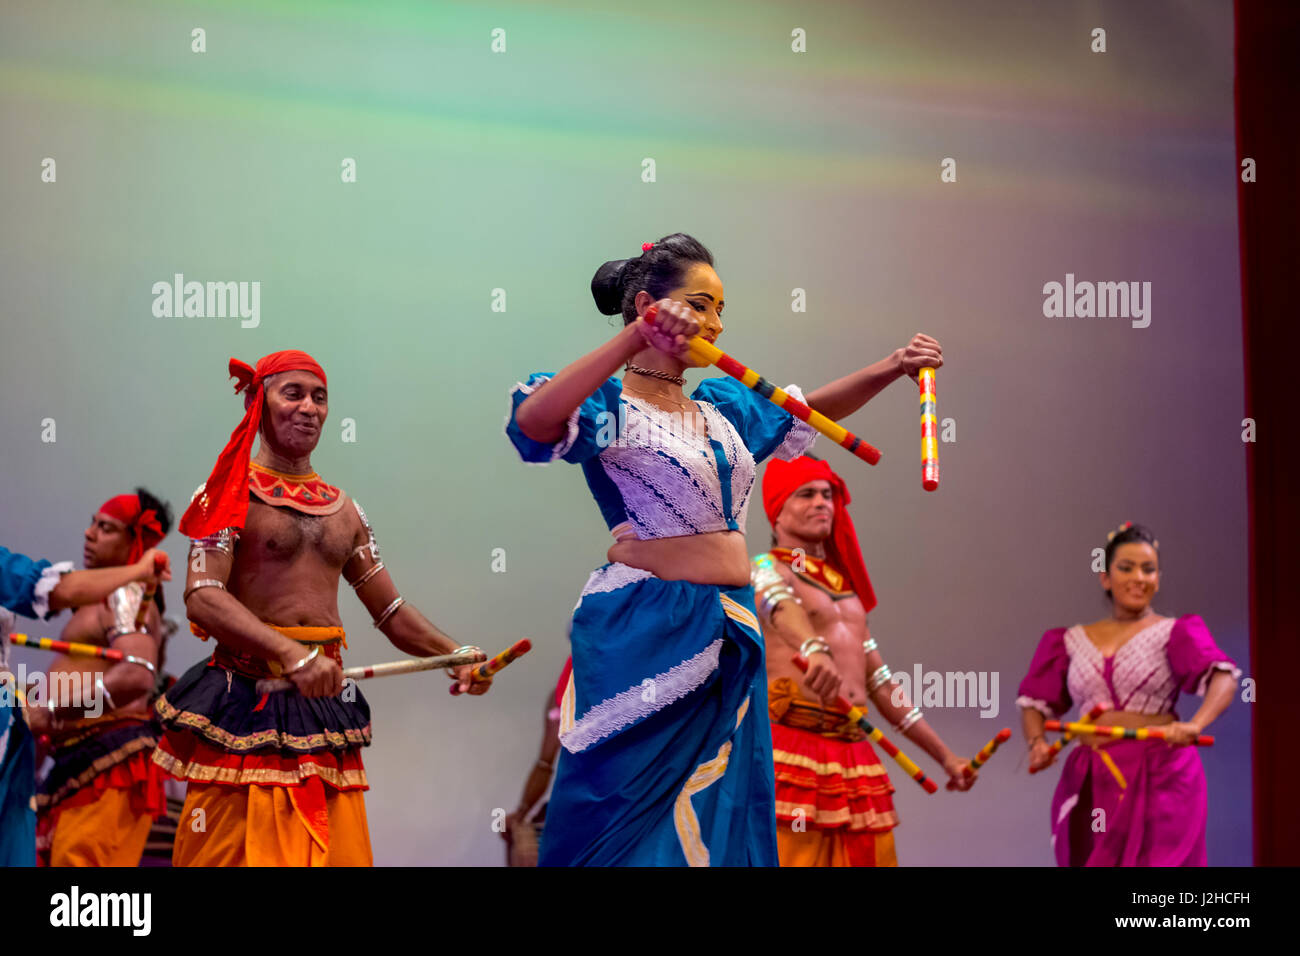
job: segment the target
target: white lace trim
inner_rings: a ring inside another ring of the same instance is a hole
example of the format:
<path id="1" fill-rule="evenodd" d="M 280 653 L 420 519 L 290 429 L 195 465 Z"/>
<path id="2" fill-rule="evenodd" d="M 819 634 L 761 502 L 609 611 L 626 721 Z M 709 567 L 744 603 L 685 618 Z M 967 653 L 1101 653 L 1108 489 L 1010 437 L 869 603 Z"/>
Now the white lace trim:
<path id="1" fill-rule="evenodd" d="M 570 753 L 578 753 L 640 719 L 665 707 L 699 688 L 718 667 L 722 639 L 717 639 L 699 653 L 664 672 L 633 686 L 590 708 L 583 717 L 575 722 L 571 730 L 561 736 L 561 743 Z"/>
<path id="2" fill-rule="evenodd" d="M 525 461 L 525 465 L 544 466 L 559 459 L 570 450 L 580 434 L 578 422 L 581 410 L 581 404 L 573 410 L 568 419 L 566 436 L 552 446 L 551 459 L 541 462 L 533 462 Z M 507 430 L 514 413 L 513 395 L 521 390 L 525 395 L 532 395 L 540 385 L 550 380 L 552 376 L 542 376 L 535 387 L 518 381 L 508 394 L 510 404 L 504 420 L 503 431 Z"/>
<path id="3" fill-rule="evenodd" d="M 621 563 L 613 563 L 605 567 L 599 568 L 590 575 L 581 593 L 578 604 L 585 597 L 591 594 L 612 592 L 636 582 L 654 577 L 650 571 L 634 567 Z"/>
<path id="4" fill-rule="evenodd" d="M 1207 667 L 1198 684 L 1196 694 L 1203 697 L 1208 688 L 1209 683 L 1215 672 L 1222 671 L 1231 673 L 1235 681 L 1239 681 L 1242 676 L 1242 670 L 1225 661 L 1213 663 Z"/>
<path id="5" fill-rule="evenodd" d="M 1016 699 L 1016 706 L 1022 708 L 1031 708 L 1037 710 L 1050 719 L 1054 719 L 1058 716 L 1054 710 L 1044 700 L 1032 698 L 1025 696 L 1021 696 Z"/>
<path id="6" fill-rule="evenodd" d="M 65 561 L 54 564 L 44 569 L 34 588 L 34 595 L 31 602 L 36 618 L 45 619 L 51 614 L 49 606 L 49 596 L 57 585 L 62 575 L 73 571 L 73 563 Z"/>
<path id="7" fill-rule="evenodd" d="M 812 448 L 819 433 L 807 423 L 795 418 L 790 429 L 781 443 L 773 453 L 772 457 L 782 460 L 788 461 L 805 454 Z M 792 384 L 786 386 L 783 390 L 798 401 L 807 404 L 803 392 L 797 385 Z"/>

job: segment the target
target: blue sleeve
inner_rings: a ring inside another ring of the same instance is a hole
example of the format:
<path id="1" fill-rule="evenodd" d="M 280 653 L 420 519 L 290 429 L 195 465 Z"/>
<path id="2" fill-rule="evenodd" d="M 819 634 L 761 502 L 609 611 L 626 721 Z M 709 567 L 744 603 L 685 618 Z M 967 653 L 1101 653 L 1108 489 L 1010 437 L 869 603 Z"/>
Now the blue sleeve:
<path id="1" fill-rule="evenodd" d="M 810 448 L 816 435 L 815 430 L 731 377 L 716 377 L 703 380 L 691 396 L 692 400 L 702 400 L 712 404 L 729 420 L 756 461 L 761 462 L 774 454 L 786 460 L 802 455 Z M 797 386 L 787 386 L 784 390 L 802 401 L 803 397 Z"/>
<path id="2" fill-rule="evenodd" d="M 35 587 L 45 569 L 51 566 L 51 562 L 44 560 L 36 561 L 24 555 L 0 547 L 0 604 L 7 608 L 27 617 L 38 617 L 32 605 L 35 594 Z"/>
<path id="3" fill-rule="evenodd" d="M 618 435 L 621 426 L 620 413 L 621 381 L 612 376 L 576 409 L 568 420 L 566 434 L 555 444 L 540 443 L 526 436 L 519 428 L 516 419 L 517 411 L 522 402 L 542 384 L 553 377 L 551 373 L 532 373 L 526 382 L 516 384 L 510 394 L 511 404 L 505 432 L 525 463 L 544 464 L 559 459 L 578 465 L 599 455 Z"/>

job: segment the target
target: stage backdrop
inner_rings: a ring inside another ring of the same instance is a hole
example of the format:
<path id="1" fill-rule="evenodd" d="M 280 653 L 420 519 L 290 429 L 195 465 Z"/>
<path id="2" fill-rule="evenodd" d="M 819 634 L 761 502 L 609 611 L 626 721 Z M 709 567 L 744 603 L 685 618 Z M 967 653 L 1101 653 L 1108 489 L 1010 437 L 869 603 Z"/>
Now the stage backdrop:
<path id="1" fill-rule="evenodd" d="M 1126 519 L 1148 523 L 1161 539 L 1164 614 L 1199 613 L 1249 674 L 1240 305 L 1235 209 L 1231 5 L 1219 2 L 685 3 L 90 3 L 8 2 L 0 35 L 0 271 L 3 282 L 1 542 L 49 558 L 76 558 L 93 507 L 140 482 L 183 509 L 243 412 L 226 379 L 226 361 L 293 347 L 311 351 L 329 372 L 331 414 L 314 465 L 364 504 L 401 593 L 455 638 L 495 649 L 528 635 L 537 647 L 482 699 L 452 699 L 440 674 L 368 684 L 375 719 L 367 806 L 378 864 L 500 864 L 494 809 L 513 810 L 539 744 L 544 706 L 566 655 L 565 624 L 585 579 L 612 543 L 576 467 L 524 467 L 502 434 L 509 386 L 533 370 L 554 371 L 617 332 L 587 291 L 594 269 L 672 231 L 689 231 L 712 248 L 727 292 L 725 349 L 775 380 L 811 388 L 886 356 L 920 330 L 940 339 L 947 363 L 938 376 L 942 489 L 920 490 L 917 388 L 901 380 L 845 422 L 885 453 L 874 469 L 822 441 L 818 451 L 845 475 L 879 602 L 870 626 L 896 671 L 997 675 L 996 707 L 927 706 L 927 716 L 955 750 L 971 754 L 1004 724 L 1018 731 L 970 793 L 928 795 L 895 773 L 903 865 L 1049 864 L 1048 805 L 1059 771 L 1026 775 L 1014 693 L 1042 631 L 1108 613 L 1090 564 L 1107 531 Z M 1238 700 L 1213 730 L 1220 744 L 1203 753 L 1210 794 L 1209 861 L 1250 863 L 1248 706 Z M 246 283 L 243 307 L 167 318 L 165 285 L 180 281 Z M 1051 282 L 1074 302 L 1084 283 L 1135 283 L 1105 318 L 1052 315 Z M 351 663 L 397 657 L 344 587 Z M 210 652 L 182 630 L 168 652 L 175 670 Z M 767 525 L 756 500 L 748 524 L 751 552 L 767 546 Z M 183 566 L 186 544 L 173 534 L 167 550 Z"/>

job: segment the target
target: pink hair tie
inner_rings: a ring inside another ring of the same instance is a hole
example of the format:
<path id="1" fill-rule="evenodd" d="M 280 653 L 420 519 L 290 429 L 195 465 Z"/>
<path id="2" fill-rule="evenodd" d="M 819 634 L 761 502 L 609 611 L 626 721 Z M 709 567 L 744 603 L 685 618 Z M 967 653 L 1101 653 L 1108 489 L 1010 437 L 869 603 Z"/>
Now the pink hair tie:
<path id="1" fill-rule="evenodd" d="M 655 243 L 651 242 L 644 242 L 642 245 L 642 252 L 648 252 L 654 247 Z"/>

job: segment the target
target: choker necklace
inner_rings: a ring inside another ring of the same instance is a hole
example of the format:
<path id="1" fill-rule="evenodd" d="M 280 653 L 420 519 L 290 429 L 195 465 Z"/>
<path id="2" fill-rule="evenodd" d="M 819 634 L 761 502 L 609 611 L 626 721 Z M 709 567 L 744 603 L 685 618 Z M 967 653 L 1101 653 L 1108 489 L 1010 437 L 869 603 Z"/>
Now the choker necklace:
<path id="1" fill-rule="evenodd" d="M 680 386 L 685 385 L 685 378 L 681 376 L 675 376 L 670 373 L 658 370 L 641 367 L 628 362 L 625 366 L 625 370 L 652 377 L 672 382 Z"/>

